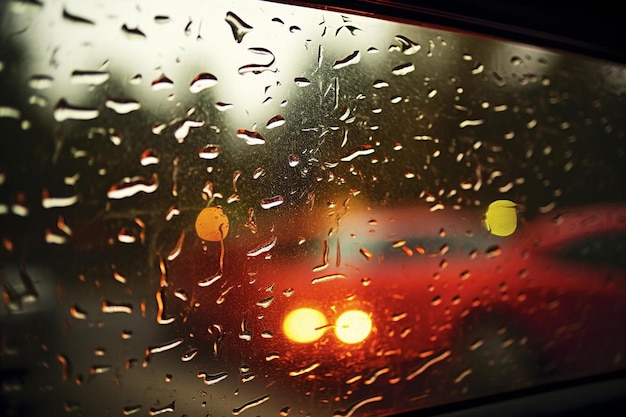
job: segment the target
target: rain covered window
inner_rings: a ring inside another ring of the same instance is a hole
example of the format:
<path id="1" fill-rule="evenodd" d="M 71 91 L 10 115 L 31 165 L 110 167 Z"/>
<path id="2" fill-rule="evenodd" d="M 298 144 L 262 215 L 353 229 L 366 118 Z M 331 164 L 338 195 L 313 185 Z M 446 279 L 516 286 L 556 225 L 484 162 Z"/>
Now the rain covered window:
<path id="1" fill-rule="evenodd" d="M 252 1 L 12 1 L 0 2 L 0 279 L 4 296 L 0 306 L 0 395 L 6 415 L 338 416 L 377 415 L 419 409 L 626 369 L 626 339 L 622 336 L 626 310 L 625 67 L 603 61 L 439 29 L 319 9 Z"/>

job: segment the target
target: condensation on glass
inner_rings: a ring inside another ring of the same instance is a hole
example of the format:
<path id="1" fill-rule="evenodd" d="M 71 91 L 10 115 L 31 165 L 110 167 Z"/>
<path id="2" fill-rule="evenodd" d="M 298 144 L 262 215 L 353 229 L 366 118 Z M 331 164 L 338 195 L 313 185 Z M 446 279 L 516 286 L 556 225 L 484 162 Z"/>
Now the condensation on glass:
<path id="1" fill-rule="evenodd" d="M 7 415 L 299 415 L 331 416 L 378 415 L 439 405 L 626 368 L 626 339 L 621 337 L 626 309 L 625 67 L 493 39 L 348 14 L 264 2 L 30 1 L 1 2 L 0 57 L 0 277 L 2 284 L 0 370 L 2 406 Z"/>

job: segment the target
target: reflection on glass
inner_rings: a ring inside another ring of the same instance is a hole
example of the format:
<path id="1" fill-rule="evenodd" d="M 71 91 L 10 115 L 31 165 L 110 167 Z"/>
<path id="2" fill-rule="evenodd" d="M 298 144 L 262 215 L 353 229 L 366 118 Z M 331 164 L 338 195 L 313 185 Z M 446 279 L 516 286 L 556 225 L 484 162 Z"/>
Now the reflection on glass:
<path id="1" fill-rule="evenodd" d="M 342 13 L 263 2 L 152 2 L 30 2 L 14 0 L 2 2 L 0 60 L 0 278 L 5 296 L 0 310 L 2 405 L 9 415 L 331 415 L 378 415 L 428 407 L 626 368 L 621 318 L 626 314 L 626 214 L 624 118 L 625 67 L 472 35 Z"/>

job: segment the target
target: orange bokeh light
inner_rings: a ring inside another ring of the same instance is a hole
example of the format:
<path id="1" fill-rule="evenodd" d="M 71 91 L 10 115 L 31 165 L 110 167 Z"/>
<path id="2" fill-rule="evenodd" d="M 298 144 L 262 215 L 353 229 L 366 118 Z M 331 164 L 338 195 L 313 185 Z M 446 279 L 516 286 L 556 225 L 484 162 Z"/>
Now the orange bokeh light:
<path id="1" fill-rule="evenodd" d="M 348 344 L 353 344 L 360 343 L 368 337 L 372 329 L 372 322 L 369 314 L 360 310 L 350 310 L 341 314 L 338 318 L 335 327 L 335 333 L 339 340 Z"/>
<path id="2" fill-rule="evenodd" d="M 325 332 L 328 321 L 322 312 L 311 308 L 300 308 L 290 312 L 285 318 L 283 322 L 283 330 L 286 336 L 291 340 L 298 343 L 310 343 L 319 339 Z"/>

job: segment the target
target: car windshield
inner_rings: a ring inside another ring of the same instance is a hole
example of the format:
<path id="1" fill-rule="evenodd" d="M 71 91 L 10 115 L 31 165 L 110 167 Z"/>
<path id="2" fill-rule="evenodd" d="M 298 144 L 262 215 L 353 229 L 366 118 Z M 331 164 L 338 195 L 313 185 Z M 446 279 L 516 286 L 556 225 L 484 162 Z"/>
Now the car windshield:
<path id="1" fill-rule="evenodd" d="M 626 309 L 626 118 L 626 67 L 611 62 L 443 28 L 321 8 L 256 1 L 106 1 L 7 0 L 0 2 L 0 278 L 4 297 L 0 307 L 0 404 L 9 415 L 193 415 L 368 416 L 424 409 L 626 369 L 626 339 L 621 337 Z"/>

